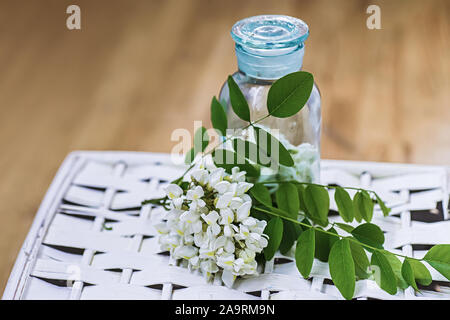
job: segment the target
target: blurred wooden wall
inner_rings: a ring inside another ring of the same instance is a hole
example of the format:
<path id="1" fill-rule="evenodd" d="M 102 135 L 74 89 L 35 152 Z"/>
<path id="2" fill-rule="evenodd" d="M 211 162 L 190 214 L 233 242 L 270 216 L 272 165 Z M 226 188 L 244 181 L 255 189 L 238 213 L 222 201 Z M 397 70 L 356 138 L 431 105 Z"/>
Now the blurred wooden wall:
<path id="1" fill-rule="evenodd" d="M 300 17 L 309 24 L 312 33 L 306 44 L 304 68 L 314 74 L 323 96 L 323 119 L 322 154 L 324 158 L 406 162 L 450 165 L 450 0 L 397 0 L 383 1 L 331 0 L 317 1 L 210 0 L 138 1 L 60 0 L 24 1 L 2 0 L 0 6 L 0 288 L 4 287 L 13 263 L 43 196 L 58 167 L 68 152 L 79 149 L 156 151 L 169 152 L 175 143 L 169 140 L 173 129 L 182 127 L 193 131 L 193 120 L 209 121 L 209 103 L 227 76 L 236 70 L 233 42 L 228 33 L 234 22 L 248 16 L 273 13 Z M 66 27 L 66 6 L 77 3 L 81 8 L 83 30 L 69 31 Z M 367 30 L 366 25 L 368 4 L 378 4 L 381 8 L 382 30 Z"/>

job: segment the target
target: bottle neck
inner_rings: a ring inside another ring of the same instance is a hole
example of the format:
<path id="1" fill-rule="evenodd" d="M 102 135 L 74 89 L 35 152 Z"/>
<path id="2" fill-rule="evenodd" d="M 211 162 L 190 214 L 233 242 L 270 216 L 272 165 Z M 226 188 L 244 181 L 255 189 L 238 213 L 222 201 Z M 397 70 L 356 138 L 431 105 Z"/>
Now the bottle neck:
<path id="1" fill-rule="evenodd" d="M 256 79 L 275 80 L 280 78 L 290 73 L 298 71 L 301 69 L 304 55 L 304 47 L 303 45 L 295 47 L 278 49 L 254 49 L 237 44 L 236 44 L 235 48 L 239 70 L 248 76 Z"/>

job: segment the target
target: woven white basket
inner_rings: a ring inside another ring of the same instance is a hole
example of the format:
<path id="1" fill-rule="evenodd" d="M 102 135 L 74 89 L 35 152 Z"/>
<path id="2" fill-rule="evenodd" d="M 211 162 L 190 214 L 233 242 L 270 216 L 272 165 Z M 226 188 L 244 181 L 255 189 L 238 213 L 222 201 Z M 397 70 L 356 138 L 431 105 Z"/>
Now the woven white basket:
<path id="1" fill-rule="evenodd" d="M 68 156 L 59 170 L 40 207 L 34 222 L 18 257 L 2 299 L 343 299 L 331 281 L 327 265 L 315 259 L 310 279 L 306 280 L 301 277 L 291 257 L 277 254 L 274 260 L 266 263 L 263 274 L 253 278 L 237 280 L 232 290 L 220 285 L 220 280 L 210 284 L 199 274 L 177 266 L 169 266 L 169 257 L 161 253 L 153 225 L 163 217 L 164 209 L 140 205 L 143 199 L 162 196 L 164 186 L 183 172 L 183 168 L 172 165 L 168 154 L 118 152 L 74 152 Z M 392 210 L 389 217 L 383 218 L 380 211 L 375 211 L 374 220 L 385 232 L 385 248 L 402 254 L 420 258 L 431 245 L 450 243 L 448 172 L 446 167 L 324 160 L 321 164 L 321 183 L 368 188 L 377 192 Z M 430 268 L 433 284 L 416 294 L 411 287 L 392 296 L 384 292 L 371 280 L 357 281 L 355 297 L 359 299 L 450 299 L 450 283 L 442 276 Z M 331 221 L 338 221 L 340 216 L 332 216 Z M 337 210 L 331 197 L 331 209 Z"/>

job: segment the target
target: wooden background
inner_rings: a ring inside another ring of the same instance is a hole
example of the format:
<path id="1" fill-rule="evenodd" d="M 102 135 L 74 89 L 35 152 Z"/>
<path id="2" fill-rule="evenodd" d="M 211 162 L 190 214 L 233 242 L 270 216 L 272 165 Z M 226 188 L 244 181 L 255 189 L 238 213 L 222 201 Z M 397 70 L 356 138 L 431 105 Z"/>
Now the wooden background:
<path id="1" fill-rule="evenodd" d="M 322 154 L 324 158 L 406 162 L 450 165 L 450 1 L 395 0 L 385 1 L 330 0 L 318 1 L 209 0 L 143 1 L 54 0 L 28 1 L 0 0 L 0 289 L 4 288 L 13 263 L 30 226 L 42 198 L 57 169 L 68 152 L 80 149 L 111 150 L 131 150 L 169 152 L 175 143 L 170 141 L 170 134 L 174 128 L 186 128 L 193 131 L 193 120 L 209 121 L 209 103 L 227 76 L 236 69 L 233 43 L 228 32 L 235 21 L 251 15 L 274 13 L 300 17 L 310 25 L 311 35 L 307 42 L 304 69 L 314 74 L 323 96 L 323 119 Z M 81 8 L 83 30 L 69 31 L 66 27 L 66 6 L 77 3 Z M 383 30 L 367 30 L 366 25 L 368 4 L 380 4 Z"/>

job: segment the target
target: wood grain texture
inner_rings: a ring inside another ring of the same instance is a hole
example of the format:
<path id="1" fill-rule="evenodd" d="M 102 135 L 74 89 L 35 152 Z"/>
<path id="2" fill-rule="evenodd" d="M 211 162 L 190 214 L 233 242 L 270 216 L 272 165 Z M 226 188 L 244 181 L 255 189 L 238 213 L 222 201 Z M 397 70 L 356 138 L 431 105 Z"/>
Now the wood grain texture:
<path id="1" fill-rule="evenodd" d="M 450 2 L 445 0 L 420 1 L 415 0 L 368 1 L 346 0 L 301 1 L 227 0 L 92 1 L 80 0 L 6 1 L 0 2 L 0 155 L 0 288 L 4 287 L 13 263 L 41 200 L 59 165 L 69 151 L 79 149 L 159 151 L 168 153 L 175 144 L 169 137 L 174 128 L 186 128 L 192 131 L 194 119 L 209 122 L 209 103 L 212 95 L 217 94 L 225 77 L 236 69 L 233 43 L 228 31 L 234 22 L 247 16 L 271 13 L 286 14 L 303 18 L 311 27 L 311 35 L 307 42 L 304 69 L 313 72 L 323 95 L 323 117 L 322 156 L 328 158 L 441 164 L 450 165 Z M 66 7 L 76 2 L 82 9 L 82 30 L 70 31 L 65 27 Z M 365 10 L 369 4 L 379 4 L 382 12 L 382 30 L 367 30 Z"/>

